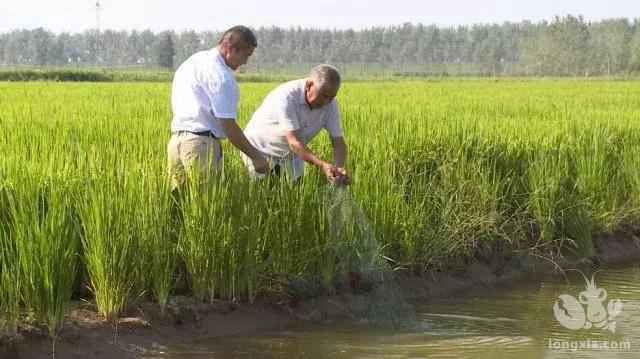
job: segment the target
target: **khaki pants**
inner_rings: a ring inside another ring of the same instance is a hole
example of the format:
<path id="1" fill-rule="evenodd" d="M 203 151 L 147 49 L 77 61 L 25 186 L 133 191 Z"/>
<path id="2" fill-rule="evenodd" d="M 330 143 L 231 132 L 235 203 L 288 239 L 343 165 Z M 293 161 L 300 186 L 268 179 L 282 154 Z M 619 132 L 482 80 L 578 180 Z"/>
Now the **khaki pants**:
<path id="1" fill-rule="evenodd" d="M 269 164 L 270 169 L 273 173 L 274 169 L 279 166 L 281 174 L 286 176 L 293 183 L 297 182 L 304 174 L 304 161 L 300 158 L 298 156 L 292 155 L 282 158 L 275 157 L 264 155 Z M 241 158 L 250 176 L 254 179 L 261 179 L 265 177 L 264 174 L 257 173 L 250 158 L 243 153 L 241 153 Z"/>
<path id="2" fill-rule="evenodd" d="M 197 176 L 202 179 L 205 179 L 221 169 L 223 164 L 223 157 L 222 148 L 219 140 L 209 136 L 202 136 L 184 132 L 180 132 L 172 135 L 167 147 L 168 157 L 168 171 L 171 183 L 171 189 L 173 190 L 185 184 L 188 177 L 194 175 L 193 171 L 197 171 Z"/>

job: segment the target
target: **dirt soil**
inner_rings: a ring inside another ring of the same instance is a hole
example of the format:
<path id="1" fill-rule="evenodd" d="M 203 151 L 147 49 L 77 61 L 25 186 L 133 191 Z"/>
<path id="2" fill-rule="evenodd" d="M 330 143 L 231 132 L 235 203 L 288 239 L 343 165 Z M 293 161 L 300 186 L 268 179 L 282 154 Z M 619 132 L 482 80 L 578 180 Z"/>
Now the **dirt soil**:
<path id="1" fill-rule="evenodd" d="M 98 315 L 94 304 L 86 302 L 75 302 L 55 345 L 55 358 L 89 358 L 93 359 L 138 358 L 145 355 L 160 354 L 168 347 L 201 337 L 216 338 L 233 335 L 245 335 L 283 328 L 300 321 L 321 322 L 325 321 L 358 319 L 366 308 L 366 298 L 372 294 L 371 289 L 354 288 L 351 284 L 351 289 L 330 296 L 324 295 L 303 299 L 280 296 L 260 299 L 252 304 L 240 304 L 221 301 L 213 303 L 201 303 L 190 297 L 180 296 L 172 297 L 165 314 L 161 316 L 159 308 L 155 303 L 138 303 L 115 324 L 104 320 Z M 597 256 L 585 261 L 556 263 L 533 256 L 512 256 L 505 258 L 476 259 L 467 264 L 464 270 L 439 272 L 431 272 L 425 275 L 405 274 L 396 276 L 396 282 L 408 299 L 424 301 L 432 298 L 450 295 L 478 286 L 489 287 L 504 283 L 514 283 L 533 274 L 551 273 L 558 270 L 557 264 L 564 268 L 583 266 L 620 264 L 640 261 L 640 238 L 627 232 L 593 238 Z M 46 329 L 22 324 L 18 337 L 0 339 L 0 359 L 52 359 L 53 342 L 46 333 Z M 346 280 L 353 283 L 354 277 Z"/>

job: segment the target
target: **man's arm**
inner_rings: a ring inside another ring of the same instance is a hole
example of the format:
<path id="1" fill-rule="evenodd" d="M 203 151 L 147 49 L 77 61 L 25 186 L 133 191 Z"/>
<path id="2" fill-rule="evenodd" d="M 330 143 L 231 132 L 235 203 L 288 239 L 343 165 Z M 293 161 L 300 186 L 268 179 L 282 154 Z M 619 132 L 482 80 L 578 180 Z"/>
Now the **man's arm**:
<path id="1" fill-rule="evenodd" d="M 325 126 L 325 128 L 330 135 L 333 151 L 333 157 L 336 168 L 335 173 L 337 184 L 343 184 L 347 185 L 351 183 L 351 180 L 344 167 L 346 162 L 348 150 L 344 139 L 337 101 L 334 99 L 330 106 L 330 116 Z"/>
<path id="2" fill-rule="evenodd" d="M 343 168 L 345 167 L 346 159 L 347 159 L 348 149 L 344 137 L 331 137 L 331 141 L 333 149 L 333 154 L 334 160 L 336 167 Z"/>
<path id="3" fill-rule="evenodd" d="M 306 162 L 310 163 L 320 168 L 330 182 L 334 182 L 336 175 L 336 167 L 330 163 L 324 161 L 315 155 L 300 139 L 298 135 L 298 130 L 294 131 L 286 131 L 285 135 L 290 148 L 294 153 Z"/>
<path id="4" fill-rule="evenodd" d="M 336 167 L 337 179 L 337 183 L 347 185 L 351 184 L 351 177 L 347 173 L 345 168 L 346 158 L 347 160 L 348 149 L 344 137 L 340 136 L 336 137 L 330 137 L 333 149 L 334 160 Z"/>
<path id="5" fill-rule="evenodd" d="M 267 173 L 269 169 L 269 166 L 263 155 L 249 142 L 242 131 L 239 127 L 234 119 L 220 119 L 220 122 L 230 142 L 238 149 L 252 159 L 256 172 L 261 173 Z"/>

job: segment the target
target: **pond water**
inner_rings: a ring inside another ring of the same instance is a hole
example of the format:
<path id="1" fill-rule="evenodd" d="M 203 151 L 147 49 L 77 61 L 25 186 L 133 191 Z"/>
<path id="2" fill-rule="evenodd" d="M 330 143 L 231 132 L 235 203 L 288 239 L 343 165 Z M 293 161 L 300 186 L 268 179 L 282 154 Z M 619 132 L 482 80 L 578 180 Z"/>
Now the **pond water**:
<path id="1" fill-rule="evenodd" d="M 197 358 L 441 358 L 640 358 L 640 266 L 626 266 L 622 268 L 608 268 L 595 273 L 595 288 L 587 289 L 587 281 L 593 273 L 566 272 L 566 276 L 551 276 L 503 287 L 465 292 L 448 298 L 412 303 L 415 310 L 415 319 L 402 328 L 375 326 L 362 320 L 356 323 L 302 324 L 282 330 L 252 336 L 213 338 L 200 338 L 152 357 L 178 359 Z M 572 328 L 576 325 L 582 329 L 570 329 L 562 325 L 561 321 Z M 553 314 L 557 302 L 558 319 Z M 619 299 L 623 306 L 615 305 Z"/>

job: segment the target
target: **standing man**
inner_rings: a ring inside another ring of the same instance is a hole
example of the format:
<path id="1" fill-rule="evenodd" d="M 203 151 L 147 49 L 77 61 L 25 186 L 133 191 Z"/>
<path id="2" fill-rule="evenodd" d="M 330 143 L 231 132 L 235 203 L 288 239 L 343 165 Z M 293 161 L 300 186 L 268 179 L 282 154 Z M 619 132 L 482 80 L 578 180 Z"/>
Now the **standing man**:
<path id="1" fill-rule="evenodd" d="M 269 93 L 250 121 L 245 130 L 249 142 L 265 155 L 270 163 L 271 173 L 278 174 L 284 170 L 292 182 L 296 182 L 304 174 L 304 162 L 314 165 L 320 169 L 331 183 L 350 184 L 351 180 L 344 168 L 347 156 L 347 148 L 343 135 L 338 105 L 335 99 L 341 84 L 340 74 L 335 67 L 324 64 L 313 68 L 307 78 L 291 81 L 281 85 Z M 331 138 L 334 163 L 327 162 L 314 154 L 306 145 L 323 129 L 327 130 Z M 250 174 L 254 177 L 261 177 L 262 170 L 256 167 L 250 157 L 241 155 Z"/>
<path id="2" fill-rule="evenodd" d="M 168 164 L 172 191 L 184 185 L 190 172 L 197 170 L 200 176 L 208 177 L 222 167 L 223 157 L 220 140 L 228 137 L 231 143 L 247 156 L 248 160 L 255 168 L 257 173 L 265 173 L 268 169 L 268 163 L 258 150 L 249 143 L 236 122 L 239 97 L 239 89 L 234 76 L 234 71 L 245 64 L 257 46 L 257 41 L 253 32 L 245 26 L 235 26 L 224 32 L 216 48 L 196 53 L 179 66 L 174 76 L 172 90 L 172 109 L 174 117 L 171 126 L 172 135 L 168 145 Z"/>

